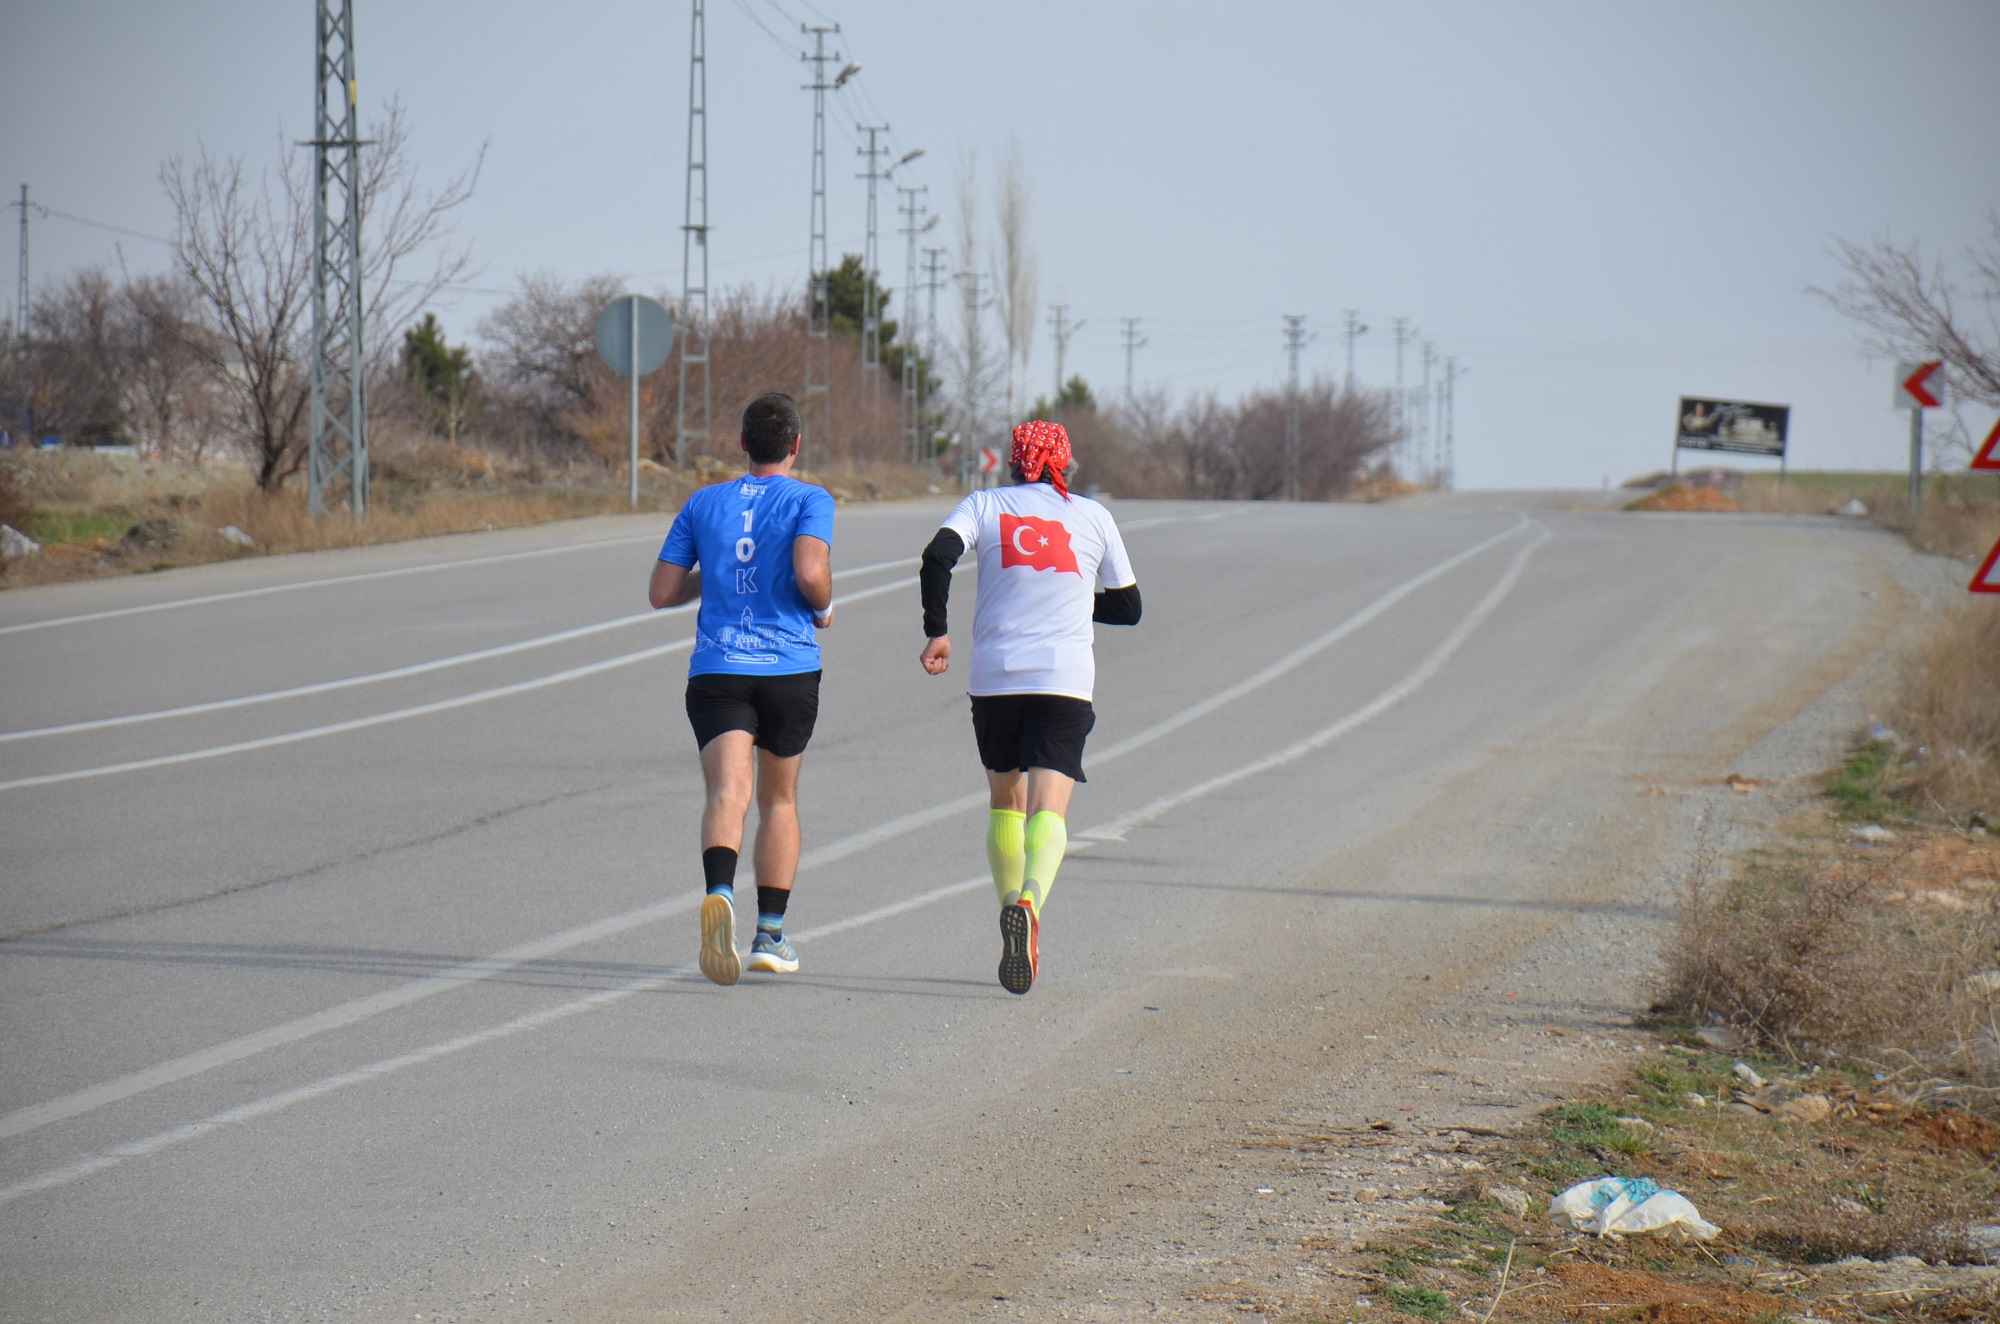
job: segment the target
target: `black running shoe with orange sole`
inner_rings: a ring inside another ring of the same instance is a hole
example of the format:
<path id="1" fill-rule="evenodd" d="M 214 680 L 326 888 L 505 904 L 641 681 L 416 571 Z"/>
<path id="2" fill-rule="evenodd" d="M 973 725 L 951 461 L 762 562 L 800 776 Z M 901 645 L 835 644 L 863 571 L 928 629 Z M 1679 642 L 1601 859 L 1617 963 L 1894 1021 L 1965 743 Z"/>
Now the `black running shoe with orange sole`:
<path id="1" fill-rule="evenodd" d="M 1001 908 L 1000 923 L 1003 940 L 1003 952 L 998 971 L 999 982 L 1008 992 L 1023 996 L 1030 990 L 1038 970 L 1038 940 L 1039 922 L 1032 906 L 1026 900 Z"/>

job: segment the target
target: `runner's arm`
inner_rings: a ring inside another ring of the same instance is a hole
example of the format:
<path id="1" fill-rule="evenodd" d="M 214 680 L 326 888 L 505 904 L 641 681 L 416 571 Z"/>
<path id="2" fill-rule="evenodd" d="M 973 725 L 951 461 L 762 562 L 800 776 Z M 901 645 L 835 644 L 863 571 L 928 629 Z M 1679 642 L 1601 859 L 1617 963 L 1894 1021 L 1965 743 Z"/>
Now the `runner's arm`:
<path id="1" fill-rule="evenodd" d="M 830 563 L 830 545 L 824 539 L 809 535 L 799 535 L 793 539 L 793 565 L 796 582 L 801 595 L 816 614 L 824 615 L 832 604 L 833 593 Z"/>
<path id="2" fill-rule="evenodd" d="M 1124 587 L 1101 590 L 1094 595 L 1092 620 L 1096 622 L 1111 625 L 1136 625 L 1141 619 L 1141 601 L 1138 587 L 1135 583 Z"/>
<path id="3" fill-rule="evenodd" d="M 961 536 L 950 528 L 940 528 L 922 554 L 920 578 L 924 631 L 926 638 L 938 638 L 947 635 L 947 607 L 953 569 L 963 554 L 966 547 Z"/>
<path id="4" fill-rule="evenodd" d="M 664 559 L 656 562 L 649 586 L 649 600 L 653 608 L 660 609 L 681 605 L 701 597 L 700 567 L 684 566 Z"/>

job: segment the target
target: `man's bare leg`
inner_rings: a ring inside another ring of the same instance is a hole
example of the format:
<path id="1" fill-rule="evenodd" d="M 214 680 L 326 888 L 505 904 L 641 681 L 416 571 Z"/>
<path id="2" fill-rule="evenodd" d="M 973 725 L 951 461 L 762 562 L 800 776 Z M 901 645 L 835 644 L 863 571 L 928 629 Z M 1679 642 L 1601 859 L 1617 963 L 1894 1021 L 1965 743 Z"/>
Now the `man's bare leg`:
<path id="1" fill-rule="evenodd" d="M 757 886 L 789 891 L 793 884 L 800 852 L 801 834 L 797 813 L 797 787 L 802 755 L 780 759 L 761 749 L 756 752 L 757 777 L 756 796 L 760 815 L 755 844 L 755 863 Z"/>
<path id="2" fill-rule="evenodd" d="M 715 984 L 732 985 L 741 978 L 741 959 L 735 948 L 733 898 L 734 876 L 755 777 L 754 740 L 748 731 L 733 730 L 720 733 L 699 751 L 706 791 L 701 830 L 706 893 L 701 910 L 702 943 L 699 955 L 700 968 Z"/>
<path id="3" fill-rule="evenodd" d="M 789 973 L 798 970 L 797 953 L 783 937 L 783 921 L 798 863 L 801 835 L 795 798 L 802 755 L 782 759 L 760 749 L 756 755 L 759 820 L 755 844 L 755 862 L 758 899 L 757 934 L 752 945 L 748 968 L 756 972 Z"/>

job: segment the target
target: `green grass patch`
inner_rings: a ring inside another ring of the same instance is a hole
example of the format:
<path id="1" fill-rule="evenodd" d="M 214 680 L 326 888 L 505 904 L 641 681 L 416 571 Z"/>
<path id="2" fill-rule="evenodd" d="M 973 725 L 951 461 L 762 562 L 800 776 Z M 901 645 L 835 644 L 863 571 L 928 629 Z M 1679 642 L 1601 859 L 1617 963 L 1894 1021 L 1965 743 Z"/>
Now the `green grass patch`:
<path id="1" fill-rule="evenodd" d="M 1902 818 L 1908 816 L 1908 809 L 1891 796 L 1891 787 L 1903 761 L 1894 749 L 1882 742 L 1868 741 L 1856 747 L 1836 770 L 1828 787 L 1828 795 L 1839 807 L 1843 818 L 1860 819 Z"/>
<path id="2" fill-rule="evenodd" d="M 122 513 L 76 512 L 69 511 L 39 511 L 31 518 L 24 532 L 42 544 L 86 544 L 100 537 L 116 542 L 134 523 L 130 516 Z"/>
<path id="3" fill-rule="evenodd" d="M 1437 1289 L 1409 1283 L 1395 1283 L 1387 1289 L 1385 1296 L 1391 1305 L 1401 1313 L 1431 1320 L 1447 1320 L 1455 1317 L 1457 1313 L 1449 1297 Z"/>

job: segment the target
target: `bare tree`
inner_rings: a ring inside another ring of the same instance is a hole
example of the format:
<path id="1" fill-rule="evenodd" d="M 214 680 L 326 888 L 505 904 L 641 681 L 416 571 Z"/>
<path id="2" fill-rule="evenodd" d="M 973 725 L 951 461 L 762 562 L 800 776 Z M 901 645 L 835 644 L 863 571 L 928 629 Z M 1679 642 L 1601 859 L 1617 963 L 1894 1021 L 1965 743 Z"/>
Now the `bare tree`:
<path id="1" fill-rule="evenodd" d="M 996 274 L 997 298 L 1007 352 L 1006 379 L 1006 407 L 1009 423 L 1019 421 L 1024 410 L 1026 371 L 1032 348 L 1038 301 L 1038 262 L 1028 242 L 1029 185 L 1025 166 L 1017 145 L 1010 148 L 1001 168 L 996 212 L 1000 265 Z"/>
<path id="2" fill-rule="evenodd" d="M 1988 213 L 1988 235 L 1965 251 L 1971 271 L 1970 310 L 1962 306 L 1958 284 L 1942 258 L 1927 259 L 1918 241 L 1900 245 L 1884 235 L 1863 243 L 1836 239 L 1832 251 L 1848 278 L 1830 290 L 1812 288 L 1836 310 L 1868 327 L 1870 348 L 1896 358 L 1942 361 L 1951 405 L 1967 401 L 2000 407 L 2000 209 Z M 1955 409 L 1949 409 L 1933 455 L 1933 464 L 1942 468 L 1952 457 L 1971 453 L 1973 435 Z"/>
<path id="3" fill-rule="evenodd" d="M 242 157 L 216 159 L 203 148 L 192 162 L 176 155 L 163 166 L 160 177 L 176 215 L 174 246 L 175 263 L 204 304 L 216 335 L 196 343 L 226 394 L 235 431 L 256 462 L 260 487 L 273 492 L 305 463 L 309 376 L 313 190 L 310 157 L 280 142 L 280 167 L 250 178 Z M 485 148 L 462 172 L 436 191 L 420 187 L 408 154 L 408 131 L 401 105 L 393 100 L 365 135 L 360 184 L 365 332 L 374 371 L 393 370 L 397 332 L 445 286 L 471 272 L 469 253 L 451 243 L 450 213 L 473 195 Z"/>
<path id="4" fill-rule="evenodd" d="M 984 316 L 991 301 L 983 296 L 980 260 L 976 158 L 969 152 L 962 158 L 958 183 L 958 275 L 960 294 L 958 342 L 950 347 L 951 374 L 956 384 L 953 392 L 963 453 L 984 437 L 991 411 L 991 397 L 1001 375 L 1000 366 L 992 360 Z"/>
<path id="5" fill-rule="evenodd" d="M 199 295 L 181 276 L 128 275 L 122 292 L 128 325 L 126 355 L 121 387 L 126 427 L 133 443 L 145 452 L 182 463 L 200 464 L 220 421 L 220 384 L 203 367 L 200 345 L 214 334 L 203 321 Z"/>
<path id="6" fill-rule="evenodd" d="M 520 293 L 480 322 L 478 333 L 494 347 L 486 355 L 488 384 L 513 416 L 520 441 L 561 450 L 582 443 L 572 424 L 575 413 L 594 407 L 609 375 L 595 352 L 594 324 L 602 309 L 625 291 L 625 277 L 613 274 L 594 275 L 572 283 L 550 271 L 523 274 Z"/>
<path id="7" fill-rule="evenodd" d="M 1973 301 L 1984 306 L 1981 313 L 1960 310 L 1957 288 L 1942 259 L 1926 260 L 1918 242 L 1901 245 L 1881 235 L 1864 244 L 1837 239 L 1833 251 L 1849 278 L 1831 290 L 1813 289 L 1838 311 L 1870 328 L 1873 346 L 1892 355 L 1943 362 L 1953 391 L 1989 405 L 2000 405 L 2000 209 L 1988 214 L 1989 235 L 1966 251 L 1973 273 Z"/>

